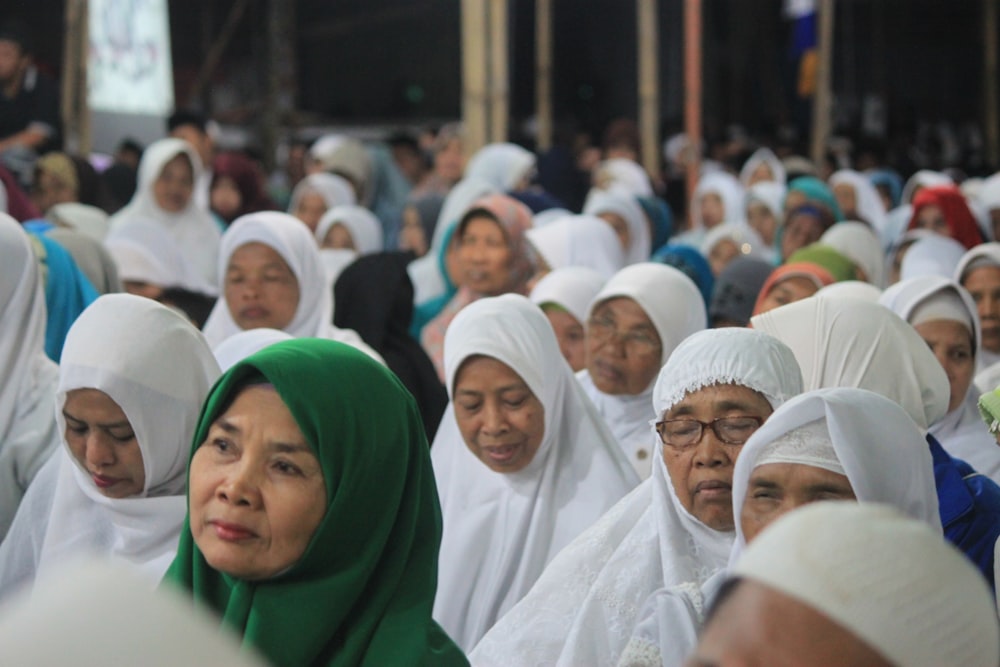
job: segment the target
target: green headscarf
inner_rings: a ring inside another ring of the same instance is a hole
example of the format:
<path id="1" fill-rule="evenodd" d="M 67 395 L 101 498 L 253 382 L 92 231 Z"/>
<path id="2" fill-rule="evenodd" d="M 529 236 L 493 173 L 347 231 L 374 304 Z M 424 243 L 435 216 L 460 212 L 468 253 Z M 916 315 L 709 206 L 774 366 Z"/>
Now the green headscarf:
<path id="1" fill-rule="evenodd" d="M 178 554 L 164 577 L 223 615 L 223 623 L 241 633 L 245 641 L 278 666 L 321 665 L 468 665 L 462 653 L 431 618 L 437 579 L 437 565 L 442 519 L 423 427 L 413 398 L 391 372 L 352 347 L 329 340 L 299 339 L 270 346 L 232 367 L 214 386 L 201 413 L 191 456 L 207 436 L 210 426 L 248 381 L 262 378 L 275 387 L 319 460 L 327 490 L 327 511 L 300 560 L 288 570 L 263 582 L 237 579 L 209 567 L 191 535 L 188 516 L 180 540 Z"/>
<path id="2" fill-rule="evenodd" d="M 853 280 L 858 280 L 856 265 L 843 255 L 831 247 L 820 243 L 814 243 L 796 251 L 787 259 L 786 264 L 806 262 L 820 266 L 828 271 L 837 282 Z"/>

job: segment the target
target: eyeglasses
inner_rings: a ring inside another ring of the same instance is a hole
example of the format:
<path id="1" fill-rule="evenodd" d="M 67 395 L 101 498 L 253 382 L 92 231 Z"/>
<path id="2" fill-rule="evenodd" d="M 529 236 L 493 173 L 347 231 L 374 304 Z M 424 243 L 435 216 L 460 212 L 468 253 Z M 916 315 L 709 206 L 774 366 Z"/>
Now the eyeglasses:
<path id="1" fill-rule="evenodd" d="M 587 332 L 589 337 L 599 344 L 604 344 L 616 339 L 622 341 L 627 353 L 638 356 L 646 354 L 659 353 L 661 346 L 659 341 L 653 336 L 648 333 L 640 331 L 619 331 L 614 321 L 608 318 L 592 317 L 587 321 Z"/>
<path id="2" fill-rule="evenodd" d="M 702 439 L 705 427 L 710 427 L 719 441 L 729 445 L 743 445 L 763 422 L 763 418 L 754 416 L 737 416 L 720 418 L 707 422 L 691 419 L 674 419 L 655 422 L 655 429 L 663 444 L 677 450 L 685 450 L 697 445 Z"/>

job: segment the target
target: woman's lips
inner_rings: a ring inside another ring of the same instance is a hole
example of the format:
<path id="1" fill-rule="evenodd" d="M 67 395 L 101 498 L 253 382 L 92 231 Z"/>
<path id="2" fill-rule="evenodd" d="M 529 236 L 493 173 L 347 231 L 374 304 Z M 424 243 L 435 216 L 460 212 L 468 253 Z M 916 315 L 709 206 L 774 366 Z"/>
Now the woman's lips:
<path id="1" fill-rule="evenodd" d="M 242 319 L 257 320 L 262 319 L 268 315 L 268 311 L 266 309 L 256 306 L 243 309 L 240 312 Z"/>
<path id="2" fill-rule="evenodd" d="M 501 464 L 509 463 L 513 460 L 520 448 L 519 444 L 512 444 L 510 445 L 504 445 L 486 446 L 482 448 L 485 456 L 494 463 Z"/>
<path id="3" fill-rule="evenodd" d="M 592 363 L 594 375 L 600 378 L 615 382 L 620 381 L 623 376 L 623 373 L 615 367 L 599 359 L 597 359 Z"/>
<path id="4" fill-rule="evenodd" d="M 219 520 L 212 520 L 208 522 L 212 527 L 217 537 L 221 540 L 235 542 L 250 539 L 258 536 L 253 531 L 239 524 L 227 522 Z"/>
<path id="5" fill-rule="evenodd" d="M 120 482 L 121 480 L 117 478 L 91 473 L 92 478 L 96 486 L 101 489 L 109 488 Z"/>
<path id="6" fill-rule="evenodd" d="M 697 484 L 694 490 L 694 494 L 710 498 L 722 497 L 731 495 L 731 484 L 720 480 L 706 480 Z"/>

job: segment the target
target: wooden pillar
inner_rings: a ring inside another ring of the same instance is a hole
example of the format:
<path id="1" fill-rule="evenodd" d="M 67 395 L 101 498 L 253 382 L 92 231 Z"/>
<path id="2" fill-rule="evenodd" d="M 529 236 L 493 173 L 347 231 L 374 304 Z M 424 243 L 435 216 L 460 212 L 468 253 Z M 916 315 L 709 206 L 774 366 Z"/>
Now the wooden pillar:
<path id="1" fill-rule="evenodd" d="M 988 163 L 992 169 L 1000 168 L 1000 98 L 1000 89 L 997 79 L 1000 74 L 998 70 L 998 7 L 997 0 L 983 0 L 984 54 L 984 67 L 983 92 L 985 99 L 984 110 L 984 122 Z"/>
<path id="2" fill-rule="evenodd" d="M 684 115 L 685 131 L 689 144 L 689 158 L 687 164 L 686 190 L 689 216 L 692 207 L 690 203 L 699 177 L 701 156 L 701 139 L 702 53 L 702 29 L 701 0 L 685 0 L 684 17 Z"/>
<path id="3" fill-rule="evenodd" d="M 552 30 L 552 0 L 536 0 L 536 111 L 538 127 L 537 146 L 538 151 L 547 151 L 552 147 L 553 139 L 552 68 L 553 51 Z"/>
<path id="4" fill-rule="evenodd" d="M 659 144 L 659 117 L 658 22 L 657 0 L 637 0 L 638 90 L 639 125 L 641 145 L 641 161 L 648 174 L 656 181 L 660 173 Z"/>
<path id="5" fill-rule="evenodd" d="M 507 140 L 509 123 L 509 77 L 508 54 L 508 11 L 507 0 L 490 0 L 489 14 L 490 92 L 490 121 L 489 142 L 502 142 Z"/>
<path id="6" fill-rule="evenodd" d="M 810 157 L 817 166 L 821 164 L 832 122 L 831 114 L 832 108 L 832 85 L 834 18 L 834 0 L 818 0 L 818 53 L 817 86 L 813 101 L 812 131 Z"/>
<path id="7" fill-rule="evenodd" d="M 464 128 L 464 146 L 467 156 L 472 154 L 487 143 L 488 124 L 487 95 L 488 74 L 487 61 L 487 9 L 486 0 L 462 0 L 461 9 L 462 45 L 462 80 L 463 84 L 462 105 L 462 113 Z"/>
<path id="8" fill-rule="evenodd" d="M 67 0 L 65 7 L 65 34 L 63 54 L 63 67 L 61 95 L 61 116 L 63 121 L 65 150 L 83 155 L 90 153 L 92 140 L 91 134 L 87 78 L 87 66 L 89 46 L 89 9 L 87 0 Z"/>

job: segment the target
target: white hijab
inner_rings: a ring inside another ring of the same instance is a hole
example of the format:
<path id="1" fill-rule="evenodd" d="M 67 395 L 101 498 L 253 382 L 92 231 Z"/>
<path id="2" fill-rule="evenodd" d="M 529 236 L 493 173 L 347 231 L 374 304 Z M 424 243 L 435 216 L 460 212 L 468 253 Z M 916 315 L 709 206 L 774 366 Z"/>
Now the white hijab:
<path id="1" fill-rule="evenodd" d="M 102 296 L 82 313 L 68 332 L 60 366 L 55 418 L 60 435 L 65 433 L 66 423 L 62 411 L 68 392 L 87 387 L 102 391 L 118 404 L 129 420 L 142 456 L 146 484 L 140 494 L 120 500 L 103 495 L 64 441 L 29 490 L 0 552 L 0 590 L 5 593 L 71 558 L 86 554 L 127 562 L 145 573 L 151 585 L 157 583 L 173 558 L 186 511 L 185 487 L 188 456 L 201 407 L 220 371 L 202 335 L 182 315 L 152 300 L 123 293 Z"/>
<path id="2" fill-rule="evenodd" d="M 577 383 L 559 351 L 558 343 L 544 315 L 522 295 L 506 295 L 476 301 L 458 314 L 448 330 L 445 342 L 445 362 L 449 393 L 454 398 L 456 374 L 464 361 L 479 354 L 499 360 L 520 375 L 544 408 L 545 436 L 532 461 L 521 471 L 505 474 L 493 472 L 469 450 L 459 431 L 452 405 L 447 409 L 431 450 L 441 500 L 444 523 L 434 617 L 463 650 L 470 650 L 497 620 L 526 594 L 554 555 L 638 484 L 639 480 Z"/>
<path id="3" fill-rule="evenodd" d="M 707 259 L 716 246 L 724 240 L 730 240 L 736 245 L 739 253 L 738 257 L 746 257 L 757 259 L 768 260 L 767 248 L 758 233 L 744 222 L 724 222 L 717 225 L 705 234 L 699 251 Z"/>
<path id="4" fill-rule="evenodd" d="M 715 194 L 719 196 L 723 205 L 724 213 L 721 222 L 742 222 L 744 214 L 745 189 L 737 178 L 726 172 L 714 172 L 705 175 L 700 178 L 691 199 L 691 210 L 692 230 L 697 229 L 703 232 L 709 231 L 703 226 L 701 211 L 701 198 L 707 194 Z"/>
<path id="5" fill-rule="evenodd" d="M 556 557 L 528 595 L 494 626 L 470 655 L 472 663 L 480 667 L 507 665 L 544 665 L 563 666 L 614 664 L 628 641 L 642 602 L 658 588 L 683 584 L 696 587 L 710 574 L 726 564 L 734 534 L 712 530 L 685 511 L 673 492 L 662 457 L 657 455 L 653 476 L 638 487 Z M 661 415 L 691 391 L 715 384 L 737 384 L 761 392 L 774 408 L 801 390 L 800 374 L 790 350 L 771 337 L 749 329 L 731 328 L 699 332 L 680 345 L 656 382 L 654 415 Z M 648 440 L 658 442 L 657 436 L 647 427 Z"/>
<path id="6" fill-rule="evenodd" d="M 1000 483 L 1000 449 L 989 433 L 980 416 L 977 403 L 978 392 L 974 383 L 970 383 L 968 391 L 961 404 L 931 425 L 930 432 L 951 456 L 964 460 L 979 472 Z M 967 327 L 969 322 L 974 326 L 970 333 L 973 339 L 973 352 L 977 359 L 980 353 L 981 335 L 978 316 L 975 305 L 967 291 L 954 281 L 937 275 L 901 281 L 887 290 L 880 300 L 881 304 L 912 324 L 919 308 L 929 300 L 940 295 L 949 294 L 964 306 L 963 324 Z"/>
<path id="7" fill-rule="evenodd" d="M 74 230 L 99 242 L 103 242 L 108 233 L 110 225 L 110 218 L 107 213 L 98 207 L 76 202 L 67 202 L 54 205 L 45 214 L 60 225 Z"/>
<path id="8" fill-rule="evenodd" d="M 283 331 L 269 328 L 258 328 L 237 333 L 216 346 L 213 350 L 213 354 L 223 373 L 240 361 L 271 345 L 288 340 L 293 340 L 292 336 Z"/>
<path id="9" fill-rule="evenodd" d="M 780 159 L 779 160 L 772 150 L 766 147 L 762 147 L 755 151 L 746 161 L 740 171 L 739 179 L 744 187 L 751 187 L 750 180 L 757 168 L 762 164 L 766 164 L 770 169 L 772 174 L 772 178 L 766 181 L 759 181 L 756 183 L 770 182 L 774 182 L 783 186 L 786 182 L 786 170 Z"/>
<path id="10" fill-rule="evenodd" d="M 849 169 L 842 169 L 832 174 L 828 182 L 831 189 L 838 185 L 849 185 L 854 191 L 856 212 L 876 233 L 880 239 L 886 227 L 886 221 L 887 211 L 878 191 L 867 176 L 855 170 Z"/>
<path id="11" fill-rule="evenodd" d="M 649 224 L 641 206 L 632 194 L 620 186 L 614 186 L 609 190 L 591 189 L 583 208 L 583 215 L 598 216 L 603 213 L 611 213 L 622 217 L 628 225 L 631 243 L 625 253 L 625 264 L 633 264 L 648 261 L 651 253 L 651 240 Z"/>
<path id="12" fill-rule="evenodd" d="M 414 287 L 414 303 L 418 305 L 442 295 L 445 291 L 445 281 L 441 273 L 440 261 L 446 232 L 456 224 L 474 202 L 482 197 L 502 191 L 484 179 L 468 178 L 456 184 L 447 195 L 438 218 L 428 252 L 408 265 L 407 270 Z"/>
<path id="13" fill-rule="evenodd" d="M 981 244 L 967 251 L 963 256 L 955 269 L 953 279 L 963 285 L 967 275 L 972 269 L 987 266 L 1000 268 L 1000 242 L 991 242 Z M 977 367 L 980 372 L 984 371 L 1000 362 L 1000 353 L 980 348 L 980 353 L 977 357 Z M 992 391 L 995 385 L 984 390 Z M 998 178 L 998 187 L 1000 187 L 1000 178 Z"/>
<path id="14" fill-rule="evenodd" d="M 58 442 L 58 434 L 52 418 L 58 371 L 56 366 L 44 353 L 46 314 L 44 290 L 37 261 L 28 236 L 17 222 L 5 213 L 0 213 L 0 322 L 2 326 L 0 338 L 0 474 L 0 541 L 7 531 L 25 491 Z"/>
<path id="15" fill-rule="evenodd" d="M 356 205 L 357 201 L 354 189 L 347 179 L 331 173 L 321 172 L 308 175 L 299 182 L 293 190 L 289 202 L 288 213 L 293 214 L 298 209 L 301 199 L 307 194 L 317 194 L 323 199 L 328 209 L 340 206 Z"/>
<path id="16" fill-rule="evenodd" d="M 218 254 L 220 243 L 221 231 L 209 212 L 199 207 L 193 194 L 184 210 L 176 213 L 166 212 L 157 203 L 152 189 L 167 163 L 179 155 L 186 156 L 192 167 L 194 182 L 198 182 L 203 168 L 197 153 L 185 140 L 168 138 L 155 142 L 145 150 L 139 166 L 137 189 L 131 201 L 111 218 L 111 231 L 108 238 L 115 238 L 119 231 L 137 222 L 154 223 L 166 230 L 196 270 L 202 281 L 216 287 Z M 155 252 L 159 248 L 150 248 Z"/>
<path id="17" fill-rule="evenodd" d="M 832 297 L 820 299 L 811 298 L 792 303 L 751 318 L 751 327 L 780 339 L 791 348 L 802 371 L 804 388 L 808 391 L 828 387 L 855 387 L 869 390 L 895 401 L 924 432 L 946 414 L 951 390 L 945 372 L 923 340 L 908 323 L 884 307 L 877 304 L 853 299 Z"/>
<path id="18" fill-rule="evenodd" d="M 163 226 L 151 221 L 136 219 L 127 225 L 115 231 L 105 242 L 105 246 L 114 260 L 121 280 L 145 283 L 165 288 L 178 287 L 210 296 L 217 296 L 219 290 L 214 278 L 210 281 L 204 279 L 198 267 L 193 264 L 190 257 Z"/>
<path id="19" fill-rule="evenodd" d="M 362 207 L 353 205 L 344 205 L 329 209 L 320 219 L 315 230 L 315 236 L 317 244 L 322 246 L 329 231 L 335 224 L 339 224 L 346 228 L 351 237 L 358 256 L 366 254 L 381 252 L 384 246 L 382 225 L 378 218 L 368 210 Z"/>
<path id="20" fill-rule="evenodd" d="M 963 245 L 951 238 L 933 233 L 927 236 L 920 238 L 911 245 L 902 260 L 900 274 L 900 281 L 923 276 L 938 276 L 951 277 L 966 251 Z"/>
<path id="21" fill-rule="evenodd" d="M 736 463 L 733 484 L 733 511 L 736 518 L 736 535 L 729 561 L 729 569 L 738 561 L 747 547 L 739 519 L 753 471 L 763 463 L 781 462 L 820 467 L 846 476 L 859 502 L 891 505 L 907 515 L 931 526 L 939 536 L 942 532 L 931 456 L 920 430 L 898 405 L 875 393 L 853 388 L 827 388 L 797 396 L 778 408 L 744 446 Z M 679 664 L 695 646 L 697 633 L 704 620 L 705 603 L 713 597 L 728 574 L 722 568 L 698 589 L 688 586 L 659 589 L 645 604 L 636 628 L 619 665 L 644 665 Z"/>
<path id="22" fill-rule="evenodd" d="M 354 346 L 380 361 L 380 356 L 364 343 L 355 331 L 348 329 L 339 329 L 333 325 L 333 297 L 314 237 L 305 225 L 291 215 L 278 212 L 259 212 L 242 216 L 233 222 L 223 237 L 219 260 L 219 285 L 224 284 L 226 271 L 232 254 L 243 245 L 253 242 L 263 243 L 277 252 L 290 268 L 297 281 L 299 289 L 299 303 L 292 321 L 283 329 L 295 338 L 312 337 L 335 340 Z M 204 327 L 205 335 L 210 345 L 215 346 L 231 336 L 243 331 L 232 317 L 224 292 L 216 303 Z"/>
<path id="23" fill-rule="evenodd" d="M 485 146 L 477 151 L 470 159 L 465 169 L 464 178 L 485 181 L 497 190 L 505 192 L 511 191 L 523 179 L 532 175 L 536 165 L 536 158 L 533 153 L 515 144 L 509 143 L 494 143 Z"/>
<path id="24" fill-rule="evenodd" d="M 708 326 L 704 300 L 692 280 L 678 270 L 665 265 L 646 262 L 627 267 L 613 276 L 593 300 L 588 312 L 587 320 L 598 305 L 607 300 L 619 297 L 631 298 L 640 306 L 649 318 L 660 337 L 662 348 L 660 363 L 661 367 L 681 341 Z M 634 395 L 611 395 L 600 392 L 585 369 L 577 373 L 578 380 L 643 480 L 651 474 L 652 457 L 650 447 L 648 420 L 653 417 L 650 404 L 653 381 L 644 391 Z"/>
<path id="25" fill-rule="evenodd" d="M 643 167 L 633 160 L 625 158 L 612 158 L 600 162 L 595 169 L 594 182 L 598 183 L 605 188 L 615 185 L 623 188 L 635 196 L 640 197 L 646 197 L 655 195 L 648 175 Z"/>
<path id="26" fill-rule="evenodd" d="M 613 229 L 606 221 L 591 215 L 567 215 L 542 227 L 533 227 L 525 232 L 527 239 L 552 270 L 569 267 L 583 267 L 596 271 L 607 279 L 625 266 L 625 253 Z"/>
<path id="27" fill-rule="evenodd" d="M 867 278 L 867 282 L 879 289 L 884 288 L 885 277 L 885 257 L 881 247 L 880 240 L 872 228 L 863 223 L 854 221 L 843 221 L 831 226 L 823 235 L 819 242 L 836 250 L 864 271 Z"/>
<path id="28" fill-rule="evenodd" d="M 530 300 L 537 305 L 554 304 L 566 310 L 582 325 L 586 326 L 590 305 L 605 283 L 605 277 L 592 269 L 571 266 L 552 271 L 544 276 L 531 291 Z"/>

